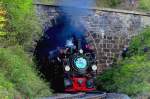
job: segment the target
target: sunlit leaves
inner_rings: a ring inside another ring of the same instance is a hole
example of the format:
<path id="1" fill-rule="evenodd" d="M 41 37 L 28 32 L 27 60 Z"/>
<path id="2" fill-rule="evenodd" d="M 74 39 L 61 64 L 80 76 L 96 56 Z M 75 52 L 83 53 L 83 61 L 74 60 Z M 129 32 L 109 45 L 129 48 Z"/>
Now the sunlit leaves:
<path id="1" fill-rule="evenodd" d="M 0 31 L 0 36 L 2 36 L 6 35 L 6 32 Z"/>
<path id="2" fill-rule="evenodd" d="M 42 31 L 40 24 L 37 19 L 34 6 L 33 5 L 33 1 L 31 0 L 0 0 L 3 2 L 4 6 L 4 7 L 7 11 L 7 19 L 1 19 L 7 21 L 6 27 L 5 25 L 3 25 L 1 26 L 6 28 L 4 29 L 8 32 L 6 36 L 7 41 L 9 41 L 8 43 L 9 43 L 14 42 L 13 45 L 15 45 L 17 44 L 25 46 L 26 49 L 28 45 L 29 46 L 32 47 L 32 40 L 39 39 L 40 35 L 41 35 Z M 10 45 L 6 43 L 6 41 L 5 45 Z M 3 33 L 2 34 L 3 36 Z"/>
<path id="3" fill-rule="evenodd" d="M 0 4 L 0 36 L 2 36 L 6 35 L 6 32 L 3 31 L 3 29 L 5 25 L 7 20 L 5 16 L 6 16 L 6 11 Z"/>

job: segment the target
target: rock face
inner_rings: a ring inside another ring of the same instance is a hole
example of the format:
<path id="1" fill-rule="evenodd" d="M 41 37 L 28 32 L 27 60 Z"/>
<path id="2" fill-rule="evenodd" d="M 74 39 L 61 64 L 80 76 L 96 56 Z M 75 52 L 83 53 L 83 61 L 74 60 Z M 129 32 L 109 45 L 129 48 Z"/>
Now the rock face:
<path id="1" fill-rule="evenodd" d="M 123 94 L 111 93 L 107 93 L 107 95 L 106 99 L 132 99 L 127 95 Z"/>
<path id="2" fill-rule="evenodd" d="M 85 15 L 83 14 L 84 15 L 81 14 L 72 20 L 73 22 L 71 23 L 75 24 L 73 23 L 77 21 L 80 21 L 86 30 L 90 33 L 91 33 L 91 38 L 89 38 L 89 41 L 92 41 L 95 45 L 96 50 L 97 48 L 97 55 L 99 62 L 98 72 L 100 72 L 109 67 L 113 63 L 113 59 L 121 57 L 121 54 L 124 47 L 127 46 L 132 36 L 137 35 L 142 28 L 148 25 L 150 25 L 150 18 L 148 15 L 141 13 L 126 11 L 119 10 L 103 9 L 87 9 L 91 12 Z M 53 5 L 46 5 L 36 4 L 37 14 L 40 18 L 41 22 L 43 26 L 43 30 L 46 30 L 51 27 L 58 22 L 56 19 L 56 18 L 64 13 L 63 11 L 59 9 L 60 7 Z M 82 11 L 79 13 L 84 13 L 84 9 L 81 9 L 77 11 Z M 69 11 L 71 9 L 69 8 L 65 8 Z M 71 13 L 69 16 L 72 17 Z"/>

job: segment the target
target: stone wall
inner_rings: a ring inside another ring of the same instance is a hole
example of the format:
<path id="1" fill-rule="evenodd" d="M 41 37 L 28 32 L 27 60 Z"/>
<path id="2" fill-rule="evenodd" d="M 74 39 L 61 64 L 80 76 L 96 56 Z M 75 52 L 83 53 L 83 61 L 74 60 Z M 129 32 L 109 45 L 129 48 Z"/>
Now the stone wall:
<path id="1" fill-rule="evenodd" d="M 91 35 L 89 38 L 95 46 L 97 50 L 97 57 L 99 61 L 99 66 L 98 71 L 100 72 L 109 67 L 113 63 L 113 59 L 116 58 L 120 58 L 121 56 L 122 51 L 125 46 L 128 45 L 130 40 L 132 36 L 137 35 L 145 26 L 150 25 L 150 18 L 148 14 L 144 13 L 135 12 L 129 11 L 120 10 L 104 9 L 89 9 L 91 13 L 85 14 L 87 15 L 82 15 L 78 16 L 81 22 Z M 48 28 L 53 26 L 56 22 L 57 24 L 56 17 L 63 13 L 59 8 L 58 6 L 48 5 L 46 5 L 36 4 L 37 14 L 40 18 L 44 30 L 48 29 Z M 82 7 L 81 14 L 83 10 L 84 12 L 84 7 L 83 9 Z"/>

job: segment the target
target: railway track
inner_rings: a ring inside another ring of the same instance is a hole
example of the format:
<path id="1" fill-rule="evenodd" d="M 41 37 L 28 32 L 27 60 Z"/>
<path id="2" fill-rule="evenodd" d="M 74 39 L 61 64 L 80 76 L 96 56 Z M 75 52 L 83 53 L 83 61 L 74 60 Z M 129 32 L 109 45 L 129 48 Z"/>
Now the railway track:
<path id="1" fill-rule="evenodd" d="M 55 94 L 54 96 L 43 98 L 41 99 L 106 99 L 106 93 L 98 92 L 90 92 L 86 93 L 82 93 L 70 94 Z"/>

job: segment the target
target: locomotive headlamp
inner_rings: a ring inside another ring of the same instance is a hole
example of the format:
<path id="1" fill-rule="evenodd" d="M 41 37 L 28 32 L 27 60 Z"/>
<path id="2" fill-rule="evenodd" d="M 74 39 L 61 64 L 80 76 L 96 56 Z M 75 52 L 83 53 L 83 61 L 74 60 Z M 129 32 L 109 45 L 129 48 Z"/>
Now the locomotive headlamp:
<path id="1" fill-rule="evenodd" d="M 76 66 L 78 69 L 82 69 L 86 68 L 87 64 L 87 60 L 85 58 L 81 57 L 78 58 L 74 61 Z"/>
<path id="2" fill-rule="evenodd" d="M 97 70 L 97 66 L 95 65 L 93 65 L 92 68 L 93 71 L 96 71 Z"/>
<path id="3" fill-rule="evenodd" d="M 70 66 L 66 65 L 68 66 L 65 66 L 65 71 L 70 71 Z"/>
<path id="4" fill-rule="evenodd" d="M 83 52 L 83 50 L 81 49 L 79 51 L 81 55 Z"/>

